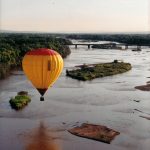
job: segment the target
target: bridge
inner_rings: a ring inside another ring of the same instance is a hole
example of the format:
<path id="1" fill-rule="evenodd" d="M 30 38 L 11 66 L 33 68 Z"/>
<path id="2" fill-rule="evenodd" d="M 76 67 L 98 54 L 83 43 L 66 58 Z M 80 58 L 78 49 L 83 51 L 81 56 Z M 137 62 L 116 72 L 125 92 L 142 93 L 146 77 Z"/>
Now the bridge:
<path id="1" fill-rule="evenodd" d="M 71 46 L 75 46 L 76 50 L 78 46 L 87 46 L 89 50 L 91 47 L 92 46 L 99 46 L 107 48 L 119 48 L 119 46 L 124 46 L 126 50 L 127 48 L 128 50 L 129 46 L 136 46 L 137 48 L 141 48 L 143 46 L 150 46 L 150 44 L 146 44 L 142 45 L 138 44 L 140 45 L 130 44 L 116 43 L 105 43 L 101 44 L 97 43 L 74 43 L 70 44 L 66 44 L 66 45 Z"/>

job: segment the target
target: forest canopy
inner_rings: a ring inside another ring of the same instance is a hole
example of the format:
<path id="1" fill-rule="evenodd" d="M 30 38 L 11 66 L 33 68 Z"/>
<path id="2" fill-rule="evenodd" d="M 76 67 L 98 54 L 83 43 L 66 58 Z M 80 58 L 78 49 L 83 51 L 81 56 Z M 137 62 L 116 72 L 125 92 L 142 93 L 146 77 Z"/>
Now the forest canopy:
<path id="1" fill-rule="evenodd" d="M 62 38 L 57 37 L 52 35 L 46 34 L 35 34 L 23 33 L 25 34 L 17 33 L 1 33 L 0 36 L 0 78 L 3 78 L 9 72 L 10 68 L 12 68 L 16 66 L 20 66 L 22 61 L 22 59 L 26 52 L 37 48 L 49 48 L 57 51 L 63 58 L 67 57 L 71 52 L 68 46 L 66 45 L 70 43 L 70 41 Z"/>

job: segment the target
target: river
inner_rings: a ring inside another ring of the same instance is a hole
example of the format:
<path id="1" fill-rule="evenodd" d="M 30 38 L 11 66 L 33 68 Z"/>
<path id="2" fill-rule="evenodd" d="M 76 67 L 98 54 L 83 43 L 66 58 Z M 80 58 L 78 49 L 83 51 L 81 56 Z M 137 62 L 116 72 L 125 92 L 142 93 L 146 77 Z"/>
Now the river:
<path id="1" fill-rule="evenodd" d="M 32 85 L 26 78 L 22 71 L 16 71 L 12 73 L 12 75 L 5 79 L 0 81 L 0 150 L 29 150 L 38 149 L 42 150 L 42 147 L 46 146 L 45 149 L 50 150 L 98 150 L 126 150 L 124 149 L 133 150 L 150 150 L 150 121 L 139 116 L 149 116 L 150 112 L 150 92 L 145 92 L 135 89 L 134 86 L 143 85 L 149 80 L 150 74 L 150 49 L 146 48 L 139 52 L 134 52 L 130 49 L 126 50 L 111 50 L 89 49 L 85 46 L 78 46 L 78 50 L 71 46 L 72 53 L 64 61 L 64 68 L 60 77 L 56 82 L 53 87 L 48 90 L 45 95 L 45 102 L 40 102 L 40 95 Z M 133 64 L 132 65 L 132 70 L 125 73 L 113 76 L 96 79 L 84 82 L 66 77 L 65 73 L 66 69 L 69 69 L 77 65 L 88 63 L 111 62 L 116 59 Z M 103 125 L 116 130 L 121 133 L 110 145 L 95 141 L 74 136 L 67 132 L 66 130 L 85 122 Z M 20 111 L 12 110 L 9 104 L 9 99 L 17 94 L 17 92 L 23 90 L 28 91 L 32 99 L 31 103 L 26 107 Z M 139 104 L 133 100 L 140 100 Z M 145 112 L 144 114 L 136 110 L 139 110 Z M 72 41 L 76 43 L 80 41 Z"/>

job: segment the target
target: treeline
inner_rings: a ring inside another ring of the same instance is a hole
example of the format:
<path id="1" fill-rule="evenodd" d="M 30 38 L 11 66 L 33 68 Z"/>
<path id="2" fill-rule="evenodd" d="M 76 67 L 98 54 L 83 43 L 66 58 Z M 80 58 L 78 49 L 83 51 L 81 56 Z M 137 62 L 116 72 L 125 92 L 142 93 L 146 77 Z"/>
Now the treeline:
<path id="1" fill-rule="evenodd" d="M 36 48 L 48 48 L 53 49 L 60 53 L 63 58 L 67 57 L 70 53 L 71 52 L 68 46 L 65 45 L 70 43 L 70 41 L 62 38 L 58 38 L 55 36 L 54 36 L 47 34 L 18 34 L 20 33 L 15 34 L 5 33 L 1 33 L 0 36 L 0 79 L 5 77 L 8 73 L 10 69 L 16 66 L 20 66 L 21 64 L 22 59 L 26 52 Z"/>
<path id="2" fill-rule="evenodd" d="M 121 43 L 136 45 L 142 46 L 143 44 L 143 46 L 150 45 L 150 34 L 69 34 L 71 35 L 66 35 L 67 38 L 72 39 L 80 39 L 85 40 L 100 41 L 113 41 Z"/>

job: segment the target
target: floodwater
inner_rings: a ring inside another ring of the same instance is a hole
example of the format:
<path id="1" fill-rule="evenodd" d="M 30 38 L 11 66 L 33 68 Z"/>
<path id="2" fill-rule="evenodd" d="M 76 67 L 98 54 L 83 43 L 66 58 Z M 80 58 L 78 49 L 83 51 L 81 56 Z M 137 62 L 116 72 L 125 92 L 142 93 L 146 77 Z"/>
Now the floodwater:
<path id="1" fill-rule="evenodd" d="M 45 101 L 41 103 L 39 94 L 36 90 L 26 78 L 22 71 L 16 71 L 12 73 L 12 75 L 5 79 L 0 81 L 0 150 L 36 150 L 40 149 L 49 150 L 109 150 L 150 150 L 150 120 L 140 117 L 141 116 L 150 117 L 150 92 L 148 92 L 137 90 L 133 87 L 140 85 L 144 85 L 149 80 L 150 74 L 150 49 L 146 48 L 139 52 L 134 52 L 129 49 L 125 51 L 117 50 L 111 50 L 89 49 L 85 46 L 79 46 L 77 50 L 71 46 L 72 54 L 65 59 L 65 64 L 63 72 L 53 87 L 49 89 L 45 95 Z M 84 63 L 112 62 L 115 59 L 123 60 L 125 62 L 130 62 L 133 67 L 131 71 L 121 74 L 109 77 L 100 78 L 85 82 L 76 80 L 65 76 L 65 70 Z M 85 122 L 104 125 L 121 133 L 111 144 L 107 144 L 95 141 L 74 136 L 67 132 L 66 130 Z M 17 94 L 17 91 L 26 90 L 30 95 L 32 99 L 31 103 L 26 107 L 20 111 L 12 110 L 9 104 L 9 99 Z M 141 102 L 136 102 L 133 100 L 138 100 Z"/>

